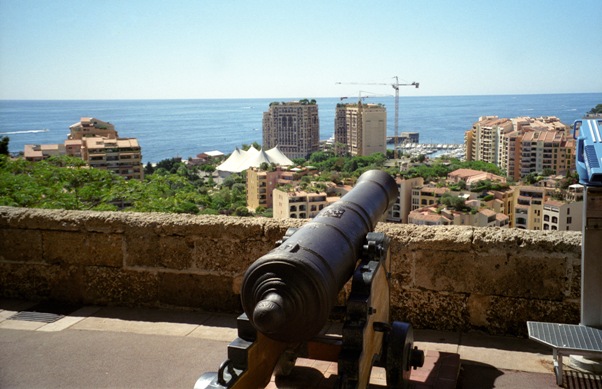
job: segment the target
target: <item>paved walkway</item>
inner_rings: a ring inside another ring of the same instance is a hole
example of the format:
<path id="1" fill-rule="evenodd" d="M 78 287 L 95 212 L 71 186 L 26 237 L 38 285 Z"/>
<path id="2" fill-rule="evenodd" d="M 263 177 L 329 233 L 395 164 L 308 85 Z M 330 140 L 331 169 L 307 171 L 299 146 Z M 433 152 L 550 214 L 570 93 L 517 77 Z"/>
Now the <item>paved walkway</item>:
<path id="1" fill-rule="evenodd" d="M 27 311 L 35 304 L 22 301 L 0 300 L 0 388 L 193 388 L 195 382 L 202 373 L 216 370 L 226 357 L 227 345 L 236 335 L 236 316 L 177 310 L 120 308 L 116 307 L 82 307 L 51 323 L 41 322 L 45 317 L 33 318 L 20 314 L 24 320 L 14 320 L 16 314 Z M 526 339 L 488 336 L 484 334 L 415 330 L 415 344 L 429 355 L 446 354 L 459 354 L 462 364 L 458 386 L 465 389 L 494 388 L 557 388 L 552 370 L 551 350 Z M 293 370 L 305 377 L 310 374 L 323 374 L 328 368 L 321 370 L 318 365 L 303 361 Z M 570 386 L 575 372 L 568 370 L 567 388 L 602 388 L 599 380 L 591 379 L 595 386 Z M 285 384 L 272 383 L 272 387 L 302 388 L 306 386 L 289 381 Z M 382 388 L 377 377 L 374 388 Z M 382 372 L 375 371 L 374 376 L 382 376 Z M 419 377 L 419 368 L 413 376 Z"/>

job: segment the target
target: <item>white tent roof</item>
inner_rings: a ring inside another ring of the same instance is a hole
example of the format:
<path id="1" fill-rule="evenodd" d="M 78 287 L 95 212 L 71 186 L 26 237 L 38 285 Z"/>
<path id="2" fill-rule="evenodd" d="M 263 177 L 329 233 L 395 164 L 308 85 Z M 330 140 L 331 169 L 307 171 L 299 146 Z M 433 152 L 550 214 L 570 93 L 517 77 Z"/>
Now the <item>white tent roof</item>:
<path id="1" fill-rule="evenodd" d="M 289 159 L 276 147 L 273 148 L 267 151 L 259 150 L 252 147 L 246 151 L 236 148 L 232 153 L 229 158 L 216 168 L 219 171 L 238 173 L 251 167 L 258 167 L 264 162 L 269 164 L 273 163 L 282 166 L 290 166 L 294 163 Z"/>
<path id="2" fill-rule="evenodd" d="M 228 171 L 236 171 L 234 170 L 238 166 L 239 162 L 244 156 L 246 152 L 237 148 L 236 148 L 226 160 L 221 164 L 217 167 L 217 170 Z"/>
<path id="3" fill-rule="evenodd" d="M 285 166 L 289 166 L 293 164 L 293 162 L 284 154 L 279 150 L 277 146 L 266 152 L 271 160 L 273 162 L 277 164 L 278 165 Z"/>

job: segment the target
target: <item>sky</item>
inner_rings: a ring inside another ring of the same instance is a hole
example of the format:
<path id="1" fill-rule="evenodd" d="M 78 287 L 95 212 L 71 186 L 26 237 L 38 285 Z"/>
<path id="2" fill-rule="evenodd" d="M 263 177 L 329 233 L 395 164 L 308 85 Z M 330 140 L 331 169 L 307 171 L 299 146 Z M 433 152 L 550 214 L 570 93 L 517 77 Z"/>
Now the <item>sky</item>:
<path id="1" fill-rule="evenodd" d="M 426 96 L 602 92 L 602 28 L 599 21 L 602 10 L 601 0 L 506 0 L 502 1 L 420 0 L 343 1 L 327 0 L 284 1 L 132 0 L 0 0 L 0 99 L 156 99 L 337 97 L 364 94 L 394 94 L 390 85 L 398 76 L 400 83 L 420 82 L 420 88 L 400 87 L 400 96 Z"/>

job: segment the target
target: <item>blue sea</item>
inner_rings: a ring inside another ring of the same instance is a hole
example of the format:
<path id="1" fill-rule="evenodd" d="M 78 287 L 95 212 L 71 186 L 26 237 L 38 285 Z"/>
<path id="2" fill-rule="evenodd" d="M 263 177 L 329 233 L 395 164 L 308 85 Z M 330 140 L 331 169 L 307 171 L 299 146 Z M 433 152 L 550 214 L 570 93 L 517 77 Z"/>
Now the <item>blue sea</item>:
<path id="1" fill-rule="evenodd" d="M 113 124 L 121 137 L 136 137 L 142 147 L 144 164 L 174 157 L 189 158 L 206 151 L 218 150 L 227 154 L 233 151 L 235 147 L 262 141 L 262 113 L 268 110 L 269 103 L 275 101 L 290 101 L 298 99 L 262 99 L 178 100 L 58 100 L 38 101 L 34 100 L 0 101 L 0 137 L 7 135 L 10 139 L 9 148 L 12 153 L 22 151 L 25 144 L 63 143 L 69 132 L 69 126 L 79 121 L 81 117 L 94 117 Z M 576 94 L 400 97 L 399 107 L 399 131 L 419 132 L 421 143 L 462 143 L 464 134 L 480 116 L 491 115 L 510 118 L 520 116 L 558 116 L 565 124 L 571 124 L 602 101 L 602 93 Z M 335 108 L 340 98 L 316 98 L 319 107 L 320 133 L 321 139 L 328 139 L 333 135 Z M 369 103 L 382 103 L 387 107 L 388 135 L 394 136 L 394 97 L 370 98 Z"/>

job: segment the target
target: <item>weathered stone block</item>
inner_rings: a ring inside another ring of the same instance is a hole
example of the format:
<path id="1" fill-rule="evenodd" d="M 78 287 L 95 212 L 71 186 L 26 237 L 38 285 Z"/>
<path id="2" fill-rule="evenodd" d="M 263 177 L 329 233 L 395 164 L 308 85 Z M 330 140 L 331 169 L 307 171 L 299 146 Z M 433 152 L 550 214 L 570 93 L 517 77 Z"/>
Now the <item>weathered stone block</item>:
<path id="1" fill-rule="evenodd" d="M 470 323 L 471 326 L 475 328 L 486 328 L 489 326 L 488 317 L 488 313 L 490 309 L 491 303 L 491 296 L 487 296 L 475 294 L 473 294 L 468 297 L 467 305 Z"/>
<path id="2" fill-rule="evenodd" d="M 440 227 L 424 226 L 400 225 L 399 230 L 389 225 L 391 232 L 395 231 L 393 238 L 411 251 L 417 250 L 438 251 L 467 251 L 471 249 L 473 234 L 473 228 L 469 227 L 453 226 Z"/>
<path id="3" fill-rule="evenodd" d="M 20 298 L 36 300 L 37 299 L 56 299 L 64 301 L 78 301 L 79 295 L 79 288 L 81 285 L 80 268 L 73 266 L 56 266 L 52 265 L 27 263 L 23 264 L 15 263 L 0 263 L 0 296 L 15 298 Z"/>
<path id="4" fill-rule="evenodd" d="M 391 304 L 392 320 L 403 321 L 411 323 L 416 328 L 424 328 L 455 331 L 464 330 L 468 329 L 470 320 L 467 305 L 467 295 L 463 294 L 423 291 L 405 291 L 400 295 L 396 290 L 391 297 Z"/>
<path id="5" fill-rule="evenodd" d="M 18 209 L 24 211 L 18 211 L 13 213 L 11 219 L 11 225 L 19 228 L 23 228 L 45 230 L 78 231 L 82 229 L 81 219 L 78 218 L 82 213 L 77 211 L 55 210 L 29 209 Z"/>
<path id="6" fill-rule="evenodd" d="M 119 267 L 123 267 L 124 263 L 123 252 L 123 235 L 119 234 L 88 233 L 85 249 L 88 260 L 83 263 L 85 265 L 102 266 Z"/>
<path id="7" fill-rule="evenodd" d="M 0 261 L 23 262 L 42 262 L 43 258 L 42 247 L 42 233 L 36 230 L 16 229 L 0 229 Z"/>
<path id="8" fill-rule="evenodd" d="M 539 299 L 559 300 L 563 299 L 569 284 L 566 272 L 566 259 L 562 257 L 556 257 L 544 255 L 540 252 L 533 256 L 524 256 L 520 254 L 510 254 L 509 259 L 509 269 L 500 269 L 507 271 L 500 275 L 498 287 L 492 289 L 491 295 L 502 295 L 512 297 L 517 297 Z"/>
<path id="9" fill-rule="evenodd" d="M 178 270 L 185 269 L 189 269 L 191 266 L 193 250 L 194 250 L 194 237 L 186 236 L 160 236 L 158 239 L 159 256 L 157 266 L 163 268 L 174 269 Z"/>
<path id="10" fill-rule="evenodd" d="M 523 336 L 527 335 L 526 321 L 540 321 L 577 324 L 579 320 L 579 311 L 580 307 L 578 302 L 555 302 L 544 300 L 516 298 L 501 296 L 490 296 L 490 301 L 489 308 L 486 313 L 487 317 L 487 332 L 493 334 Z"/>
<path id="11" fill-rule="evenodd" d="M 96 304 L 155 305 L 158 300 L 158 278 L 155 273 L 146 271 L 125 270 L 121 269 L 105 267 L 85 267 L 83 275 L 85 284 L 84 285 L 83 299 L 85 303 Z"/>
<path id="12" fill-rule="evenodd" d="M 85 231 L 112 234 L 123 234 L 125 230 L 125 227 L 128 222 L 128 217 L 132 214 L 120 212 L 82 212 L 81 219 L 82 223 L 82 227 Z"/>
<path id="13" fill-rule="evenodd" d="M 140 267 L 155 268 L 160 267 L 161 255 L 159 240 L 159 236 L 151 231 L 147 228 L 133 229 L 135 228 L 128 228 L 124 236 L 125 242 L 125 249 L 124 258 L 126 266 L 131 267 Z"/>
<path id="14" fill-rule="evenodd" d="M 84 233 L 65 231 L 51 231 L 47 230 L 42 233 L 43 241 L 44 261 L 51 264 L 82 264 L 86 262 L 93 262 L 97 258 L 88 258 L 86 247 L 87 235 Z"/>
<path id="15" fill-rule="evenodd" d="M 194 248 L 192 252 L 192 262 L 191 267 L 194 269 L 233 275 L 244 271 L 257 259 L 271 250 L 274 246 L 268 242 L 260 240 L 253 240 L 231 241 L 212 239 L 197 237 L 195 241 Z"/>
<path id="16" fill-rule="evenodd" d="M 563 258 L 548 258 L 540 256 L 534 257 L 524 257 L 500 250 L 493 253 L 484 253 L 469 255 L 459 255 L 453 252 L 439 252 L 431 254 L 424 251 L 415 253 L 414 257 L 416 262 L 415 287 L 439 291 L 448 291 L 462 293 L 472 293 L 494 295 L 502 295 L 529 298 L 543 298 L 559 300 L 563 298 L 563 291 L 567 289 L 566 281 L 565 262 Z"/>
<path id="17" fill-rule="evenodd" d="M 580 255 L 580 240 L 581 234 L 577 232 L 555 231 L 538 231 L 507 228 L 476 228 L 473 243 L 474 249 L 478 251 L 494 251 L 500 249 L 504 250 L 521 251 L 545 252 L 548 256 L 557 253 L 563 255 Z"/>
<path id="18" fill-rule="evenodd" d="M 167 272 L 159 272 L 159 299 L 161 303 L 176 306 L 181 306 L 199 308 L 212 311 L 224 311 L 233 312 L 240 311 L 240 298 L 237 294 L 233 293 L 232 286 L 233 282 L 233 278 L 206 274 L 207 275 L 185 273 Z"/>
<path id="19" fill-rule="evenodd" d="M 59 231 L 44 231 L 42 236 L 43 238 L 43 249 L 45 262 L 52 264 L 66 264 L 86 266 L 90 265 L 97 266 L 123 267 L 123 262 L 122 235 L 95 233 L 79 233 Z"/>

